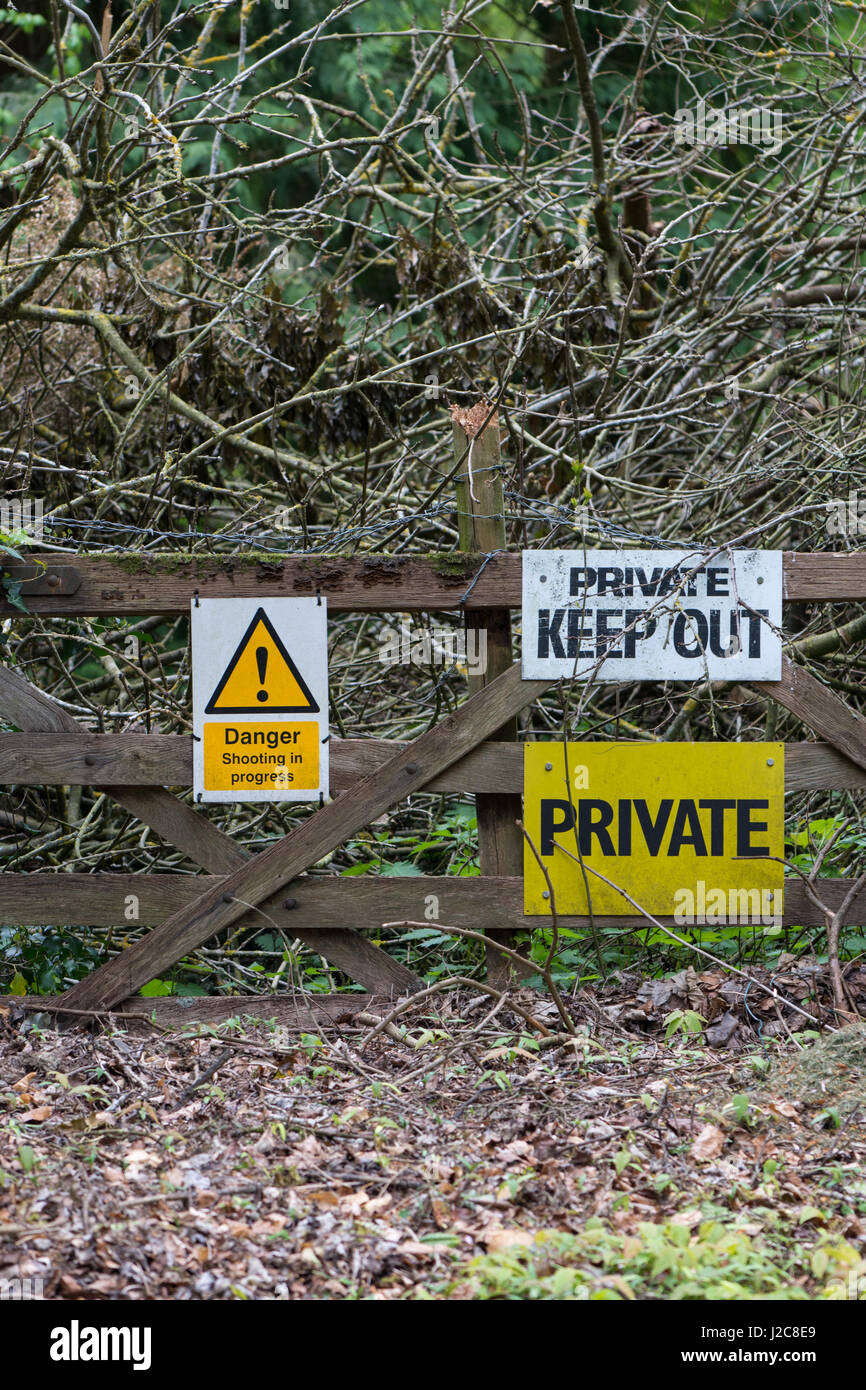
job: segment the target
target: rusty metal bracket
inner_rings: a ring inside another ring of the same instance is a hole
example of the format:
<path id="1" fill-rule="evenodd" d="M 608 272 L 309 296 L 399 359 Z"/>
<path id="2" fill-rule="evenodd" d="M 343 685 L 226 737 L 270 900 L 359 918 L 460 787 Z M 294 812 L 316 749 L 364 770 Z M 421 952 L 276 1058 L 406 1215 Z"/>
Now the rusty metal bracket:
<path id="1" fill-rule="evenodd" d="M 75 567 L 67 565 L 44 565 L 31 563 L 3 565 L 3 575 L 16 582 L 21 582 L 21 595 L 44 596 L 55 596 L 74 595 L 80 588 L 82 581 L 80 573 Z"/>

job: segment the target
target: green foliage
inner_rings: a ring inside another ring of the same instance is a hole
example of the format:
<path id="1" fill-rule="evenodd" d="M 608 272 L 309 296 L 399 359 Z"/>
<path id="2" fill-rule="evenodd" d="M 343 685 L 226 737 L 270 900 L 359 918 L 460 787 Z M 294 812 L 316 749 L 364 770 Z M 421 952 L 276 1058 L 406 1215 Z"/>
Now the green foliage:
<path id="1" fill-rule="evenodd" d="M 139 992 L 141 996 L 151 998 L 164 997 L 172 994 L 172 988 L 170 984 L 160 979 L 154 979 L 143 986 Z"/>
<path id="2" fill-rule="evenodd" d="M 672 1219 L 653 1224 L 641 1222 L 634 1236 L 610 1229 L 601 1219 L 591 1218 L 579 1234 L 543 1230 L 525 1240 L 475 1259 L 448 1285 L 448 1293 L 479 1300 L 616 1301 L 645 1297 L 673 1300 L 719 1300 L 727 1302 L 766 1298 L 800 1301 L 812 1297 L 839 1299 L 848 1271 L 860 1267 L 860 1255 L 855 1246 L 837 1236 L 822 1232 L 815 1243 L 805 1242 L 771 1220 L 755 1235 L 755 1212 L 748 1224 L 708 1205 L 708 1216 L 695 1230 Z M 818 1291 L 809 1294 L 807 1283 L 820 1280 Z"/>
<path id="3" fill-rule="evenodd" d="M 668 1042 L 678 1033 L 687 1038 L 691 1038 L 700 1035 L 706 1020 L 702 1015 L 693 1010 L 673 1010 L 667 1018 L 665 1037 Z"/>
<path id="4" fill-rule="evenodd" d="M 38 14 L 30 14 L 13 9 L 0 9 L 0 24 L 9 24 L 25 33 L 30 33 L 37 28 L 45 25 L 47 21 L 44 17 Z"/>
<path id="5" fill-rule="evenodd" d="M 0 587 L 11 605 L 23 613 L 28 611 L 21 597 L 21 581 L 13 579 L 3 572 L 3 557 L 19 562 L 23 558 L 20 547 L 35 543 L 32 538 L 22 529 L 6 533 L 0 530 Z"/>
<path id="6" fill-rule="evenodd" d="M 866 834 L 861 823 L 847 824 L 848 818 L 840 815 L 832 815 L 822 818 L 810 818 L 805 825 L 801 823 L 786 836 L 786 845 L 794 852 L 787 855 L 787 862 L 806 873 L 810 871 L 816 855 L 832 840 L 832 845 L 822 862 L 821 871 L 823 877 L 843 877 L 852 863 L 856 863 L 866 847 Z"/>
<path id="7" fill-rule="evenodd" d="M 397 93 L 403 89 L 413 73 L 413 47 L 408 35 L 414 28 L 434 32 L 442 26 L 442 7 L 435 0 L 369 0 L 349 14 L 346 27 L 365 37 L 359 41 L 359 52 L 342 44 L 335 63 L 319 74 L 323 93 L 343 105 L 348 104 L 377 127 L 394 113 Z M 470 91 L 480 135 L 490 154 L 495 156 L 497 138 L 508 157 L 520 150 L 521 134 L 511 123 L 502 122 L 506 107 L 511 105 L 511 94 L 502 71 L 487 63 L 476 66 Z M 518 90 L 544 97 L 546 72 L 543 55 L 537 48 L 509 46 L 507 77 Z M 495 38 L 531 42 L 539 37 L 535 25 L 497 6 L 484 9 L 476 19 L 481 31 Z M 470 66 L 476 48 L 457 39 L 454 54 L 460 71 Z M 436 105 L 447 93 L 445 74 L 438 74 L 430 86 L 430 111 L 435 113 Z M 459 147 L 452 152 L 459 157 Z"/>
<path id="8" fill-rule="evenodd" d="M 479 873 L 477 851 L 477 819 L 474 805 L 469 802 L 461 802 L 443 810 L 440 819 L 432 825 L 427 835 L 395 832 L 390 828 L 360 837 L 347 845 L 346 852 L 350 858 L 359 857 L 357 861 L 341 871 L 344 877 L 375 873 L 385 876 L 409 876 L 440 873 L 452 876 L 473 876 Z M 372 849 L 374 858 L 368 857 Z"/>
<path id="9" fill-rule="evenodd" d="M 18 1148 L 18 1159 L 22 1169 L 25 1174 L 33 1173 L 38 1164 L 38 1158 L 33 1148 L 27 1145 L 23 1145 Z"/>
<path id="10" fill-rule="evenodd" d="M 738 1093 L 732 1097 L 729 1107 L 735 1121 L 739 1125 L 748 1126 L 753 1118 L 753 1110 L 751 1100 L 748 1094 Z"/>
<path id="11" fill-rule="evenodd" d="M 80 936 L 74 929 L 58 927 L 23 928 L 19 927 L 0 927 L 0 979 L 5 975 L 13 994 L 52 994 L 62 992 L 70 981 L 84 978 L 99 962 L 99 950 L 82 943 Z"/>
<path id="12" fill-rule="evenodd" d="M 64 31 L 63 52 L 64 70 L 67 77 L 76 75 L 89 65 L 92 55 L 92 41 L 87 26 L 76 21 L 69 25 Z M 51 76 L 56 79 L 59 75 L 57 63 L 51 63 Z M 57 109 L 58 125 L 62 119 L 59 104 Z"/>

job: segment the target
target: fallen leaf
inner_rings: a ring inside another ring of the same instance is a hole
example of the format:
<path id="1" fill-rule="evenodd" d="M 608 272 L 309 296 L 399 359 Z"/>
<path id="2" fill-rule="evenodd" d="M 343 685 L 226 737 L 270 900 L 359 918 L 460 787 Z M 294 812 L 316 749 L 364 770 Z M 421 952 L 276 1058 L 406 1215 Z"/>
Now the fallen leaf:
<path id="1" fill-rule="evenodd" d="M 782 1100 L 775 1100 L 768 1103 L 770 1110 L 787 1118 L 794 1119 L 798 1117 L 798 1113 L 799 1107 L 796 1103 Z"/>
<path id="2" fill-rule="evenodd" d="M 115 1277 L 102 1275 L 90 1281 L 87 1287 L 87 1292 L 94 1291 L 105 1294 L 116 1293 L 120 1287 L 120 1280 Z"/>
<path id="3" fill-rule="evenodd" d="M 123 1159 L 126 1177 L 133 1180 L 139 1177 L 149 1168 L 158 1167 L 162 1161 L 160 1156 L 140 1147 L 129 1150 Z"/>
<path id="4" fill-rule="evenodd" d="M 681 1225 L 686 1226 L 689 1230 L 693 1229 L 701 1223 L 703 1219 L 703 1213 L 698 1209 L 692 1209 L 676 1213 L 671 1219 L 672 1224 Z"/>
<path id="5" fill-rule="evenodd" d="M 486 1232 L 484 1238 L 488 1252 L 495 1253 L 517 1247 L 531 1247 L 534 1242 L 534 1236 L 529 1232 L 518 1229 L 497 1229 Z"/>
<path id="6" fill-rule="evenodd" d="M 365 1212 L 368 1214 L 374 1214 L 385 1210 L 392 1205 L 393 1199 L 388 1193 L 381 1196 L 367 1200 L 365 1204 Z"/>
<path id="7" fill-rule="evenodd" d="M 482 1061 L 487 1062 L 500 1059 L 503 1057 L 513 1057 L 518 1056 L 525 1057 L 532 1061 L 537 1061 L 536 1055 L 528 1050 L 518 1046 L 501 1046 L 490 1050 L 482 1055 Z"/>
<path id="8" fill-rule="evenodd" d="M 439 1199 L 434 1198 L 431 1203 L 434 1219 L 438 1228 L 442 1230 L 446 1229 L 450 1224 L 449 1211 L 447 1204 Z"/>
<path id="9" fill-rule="evenodd" d="M 696 1161 L 707 1162 L 718 1156 L 724 1147 L 725 1140 L 723 1132 L 716 1126 L 707 1123 L 699 1132 L 692 1145 L 691 1155 Z"/>
<path id="10" fill-rule="evenodd" d="M 806 1224 L 810 1222 L 822 1222 L 826 1220 L 825 1213 L 816 1207 L 808 1205 L 804 1205 L 798 1214 L 798 1224 Z"/>
<path id="11" fill-rule="evenodd" d="M 523 1161 L 532 1155 L 532 1148 L 526 1141 L 518 1139 L 498 1148 L 498 1157 L 503 1163 L 510 1164 Z"/>
<path id="12" fill-rule="evenodd" d="M 52 1107 L 45 1104 L 34 1109 L 29 1110 L 22 1115 L 15 1116 L 20 1123 L 40 1123 L 49 1118 L 53 1112 Z"/>
<path id="13" fill-rule="evenodd" d="M 732 1011 L 728 1011 L 715 1023 L 706 1030 L 706 1040 L 709 1046 L 716 1048 L 723 1048 L 737 1031 L 739 1027 L 739 1021 Z"/>

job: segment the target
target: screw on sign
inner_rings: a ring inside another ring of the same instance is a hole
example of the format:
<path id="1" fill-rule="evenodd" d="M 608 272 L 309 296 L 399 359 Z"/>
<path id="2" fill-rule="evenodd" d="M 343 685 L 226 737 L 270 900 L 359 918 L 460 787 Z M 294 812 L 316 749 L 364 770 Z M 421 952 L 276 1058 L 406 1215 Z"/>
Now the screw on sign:
<path id="1" fill-rule="evenodd" d="M 328 737 L 327 610 L 324 602 L 316 599 L 271 599 L 263 604 L 252 598 L 198 600 L 191 607 L 194 726 L 194 791 L 197 800 L 211 802 L 262 801 L 311 801 L 328 795 Z"/>

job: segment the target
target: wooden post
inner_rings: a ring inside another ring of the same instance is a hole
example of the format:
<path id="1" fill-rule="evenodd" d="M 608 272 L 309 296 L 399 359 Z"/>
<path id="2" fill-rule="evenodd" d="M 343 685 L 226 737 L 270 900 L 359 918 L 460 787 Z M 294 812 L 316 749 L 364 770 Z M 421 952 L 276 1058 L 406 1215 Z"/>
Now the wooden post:
<path id="1" fill-rule="evenodd" d="M 498 418 L 492 410 L 484 401 L 469 409 L 452 407 L 454 454 L 460 466 L 457 495 L 460 549 L 483 556 L 505 549 L 506 535 Z M 521 877 L 523 869 L 523 839 L 517 823 L 522 817 L 522 803 L 520 795 L 476 794 L 480 873 L 486 877 Z M 511 617 L 508 606 L 473 610 L 466 613 L 466 629 L 486 631 L 487 668 L 483 675 L 469 676 L 470 694 L 482 689 L 512 665 Z M 490 982 L 500 988 L 512 982 L 517 971 L 512 961 L 487 947 L 487 972 Z M 518 737 L 516 716 L 490 737 L 513 742 Z M 506 947 L 515 948 L 516 934 L 512 928 L 496 933 Z"/>

